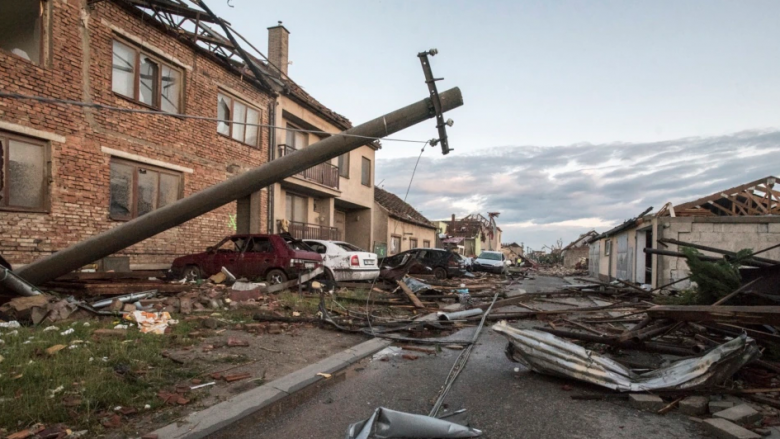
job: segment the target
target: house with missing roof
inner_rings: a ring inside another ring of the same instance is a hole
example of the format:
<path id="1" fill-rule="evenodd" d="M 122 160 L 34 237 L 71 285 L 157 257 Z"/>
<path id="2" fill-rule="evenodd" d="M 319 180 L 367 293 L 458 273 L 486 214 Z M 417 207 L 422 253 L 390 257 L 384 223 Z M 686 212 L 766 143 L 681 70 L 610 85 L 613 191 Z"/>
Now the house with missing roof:
<path id="1" fill-rule="evenodd" d="M 415 248 L 433 248 L 436 242 L 437 228 L 433 223 L 407 203 L 397 196 L 380 188 L 374 188 L 374 203 L 373 217 L 374 229 L 373 233 L 374 239 L 372 250 L 381 257 L 394 254 Z"/>
<path id="2" fill-rule="evenodd" d="M 589 243 L 589 276 L 603 280 L 618 279 L 660 287 L 676 281 L 673 288 L 682 289 L 690 285 L 686 278 L 690 274 L 684 258 L 669 255 L 649 254 L 644 249 L 663 250 L 669 252 L 681 252 L 683 247 L 677 244 L 681 242 L 720 250 L 722 252 L 700 251 L 705 255 L 723 257 L 722 251 L 733 252 L 748 248 L 757 251 L 780 243 L 780 191 L 775 189 L 777 177 L 769 176 L 705 196 L 696 200 L 675 205 L 668 203 L 655 213 L 650 213 L 650 209 L 591 239 Z M 780 247 L 760 255 L 765 258 L 780 260 Z"/>
<path id="3" fill-rule="evenodd" d="M 126 112 L 0 98 L 0 252 L 16 268 L 150 212 L 352 126 L 349 120 L 320 103 L 288 76 L 288 31 L 280 24 L 269 29 L 268 63 L 251 54 L 249 42 L 241 50 L 220 32 L 219 20 L 186 4 L 160 0 L 132 0 L 78 1 L 33 0 L 0 2 L 0 87 L 4 92 L 120 108 Z M 201 251 L 232 233 L 278 233 L 280 221 L 290 233 L 301 238 L 343 239 L 367 249 L 372 243 L 374 153 L 380 145 L 372 143 L 207 213 L 114 254 L 135 269 L 165 269 L 175 257 Z M 173 115 L 144 114 L 146 110 Z"/>

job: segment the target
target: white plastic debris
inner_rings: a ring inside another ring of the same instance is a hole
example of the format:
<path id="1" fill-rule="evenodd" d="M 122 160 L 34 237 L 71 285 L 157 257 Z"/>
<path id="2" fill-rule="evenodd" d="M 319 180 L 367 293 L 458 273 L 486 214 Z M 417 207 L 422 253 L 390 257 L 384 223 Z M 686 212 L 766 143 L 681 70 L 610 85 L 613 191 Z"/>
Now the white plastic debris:
<path id="1" fill-rule="evenodd" d="M 55 331 L 59 329 L 57 326 L 49 326 L 44 329 L 43 332 Z"/>
<path id="2" fill-rule="evenodd" d="M 54 389 L 49 391 L 48 399 L 49 398 L 54 398 L 56 394 L 64 390 L 64 386 L 61 385 Z"/>
<path id="3" fill-rule="evenodd" d="M 145 404 L 144 407 L 145 410 L 147 410 L 151 409 L 151 406 L 149 404 Z"/>
<path id="4" fill-rule="evenodd" d="M 20 328 L 21 326 L 18 321 L 13 320 L 15 321 L 4 322 L 0 322 L 0 328 Z"/>
<path id="5" fill-rule="evenodd" d="M 66 330 L 60 333 L 60 334 L 64 336 L 67 335 L 74 333 L 76 331 L 72 328 L 70 328 Z"/>
<path id="6" fill-rule="evenodd" d="M 85 322 L 84 321 L 83 326 L 88 327 L 90 326 L 89 322 Z"/>
<path id="7" fill-rule="evenodd" d="M 372 360 L 381 360 L 395 356 L 399 355 L 402 350 L 402 348 L 395 346 L 389 346 L 384 349 L 380 351 L 373 355 Z"/>
<path id="8" fill-rule="evenodd" d="M 128 325 L 126 324 L 118 324 L 112 329 L 128 329 Z"/>

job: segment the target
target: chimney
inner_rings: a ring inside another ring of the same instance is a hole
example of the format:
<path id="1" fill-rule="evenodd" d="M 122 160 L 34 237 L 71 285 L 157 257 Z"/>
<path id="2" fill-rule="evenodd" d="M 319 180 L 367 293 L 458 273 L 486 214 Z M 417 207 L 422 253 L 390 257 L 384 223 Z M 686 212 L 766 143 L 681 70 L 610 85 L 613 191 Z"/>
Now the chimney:
<path id="1" fill-rule="evenodd" d="M 269 27 L 268 30 L 268 60 L 286 75 L 288 71 L 288 37 L 290 32 L 282 25 L 282 21 L 279 21 L 277 26 Z"/>

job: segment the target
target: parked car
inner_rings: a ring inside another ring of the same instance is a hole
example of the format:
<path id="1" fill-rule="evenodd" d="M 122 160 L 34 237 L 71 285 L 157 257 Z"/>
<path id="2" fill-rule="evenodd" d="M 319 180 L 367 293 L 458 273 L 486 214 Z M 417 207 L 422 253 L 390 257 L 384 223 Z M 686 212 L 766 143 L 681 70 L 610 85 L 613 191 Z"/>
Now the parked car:
<path id="1" fill-rule="evenodd" d="M 444 249 L 430 248 L 416 248 L 393 255 L 380 260 L 380 268 L 395 267 L 405 262 L 407 257 L 415 256 L 421 264 L 412 268 L 409 273 L 412 274 L 434 274 L 436 278 L 443 279 L 462 276 L 465 271 L 464 263 L 458 255 L 450 251 Z M 431 271 L 425 270 L 425 267 L 430 267 Z"/>
<path id="2" fill-rule="evenodd" d="M 504 271 L 505 263 L 505 255 L 499 251 L 483 251 L 473 262 L 472 266 L 474 271 L 480 271 L 498 274 L 500 274 Z"/>
<path id="3" fill-rule="evenodd" d="M 375 253 L 371 253 L 349 243 L 341 241 L 313 240 L 304 240 L 305 243 L 316 252 L 322 256 L 324 266 L 327 272 L 329 278 L 339 281 L 371 281 L 378 277 L 379 273 L 378 258 Z"/>
<path id="4" fill-rule="evenodd" d="M 197 278 L 205 278 L 218 273 L 224 267 L 238 278 L 243 277 L 253 280 L 263 279 L 272 284 L 283 283 L 304 273 L 322 266 L 322 257 L 303 242 L 287 236 L 258 234 L 230 235 L 217 244 L 210 247 L 204 252 L 176 258 L 172 263 L 171 272 L 177 279 L 186 276 Z"/>

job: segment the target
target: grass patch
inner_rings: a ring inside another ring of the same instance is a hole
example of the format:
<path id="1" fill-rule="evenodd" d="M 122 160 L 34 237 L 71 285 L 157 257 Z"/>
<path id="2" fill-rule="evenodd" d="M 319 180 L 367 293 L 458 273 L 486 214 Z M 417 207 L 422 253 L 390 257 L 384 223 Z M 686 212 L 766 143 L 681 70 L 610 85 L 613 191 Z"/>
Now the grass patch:
<path id="1" fill-rule="evenodd" d="M 276 297 L 280 305 L 293 311 L 299 312 L 305 315 L 312 315 L 317 313 L 319 309 L 319 297 L 314 297 L 308 296 L 300 297 L 297 292 L 283 291 Z"/>
<path id="2" fill-rule="evenodd" d="M 172 327 L 172 333 L 164 335 L 142 334 L 134 326 L 128 330 L 126 337 L 103 337 L 98 340 L 93 339 L 93 332 L 100 328 L 112 328 L 118 321 L 106 320 L 102 322 L 90 321 L 88 327 L 82 322 L 60 322 L 55 331 L 44 331 L 43 327 L 25 327 L 17 329 L 17 335 L 10 335 L 8 330 L 0 331 L 0 353 L 5 359 L 0 365 L 0 427 L 13 432 L 38 422 L 46 424 L 63 423 L 74 429 L 89 429 L 92 434 L 101 431 L 100 419 L 103 412 L 112 412 L 115 406 L 132 407 L 141 411 L 147 403 L 154 409 L 164 403 L 156 396 L 158 391 L 198 374 L 190 366 L 177 364 L 161 355 L 161 351 L 193 344 L 195 341 L 187 337 L 192 323 L 183 321 Z M 46 349 L 56 345 L 66 345 L 67 347 L 51 355 L 46 353 Z M 67 336 L 60 333 L 71 328 L 75 331 Z"/>
<path id="3" fill-rule="evenodd" d="M 666 296 L 660 295 L 655 298 L 653 302 L 663 305 L 694 305 L 699 304 L 700 300 L 701 300 L 699 295 L 695 289 L 685 289 L 674 295 L 670 295 Z"/>

